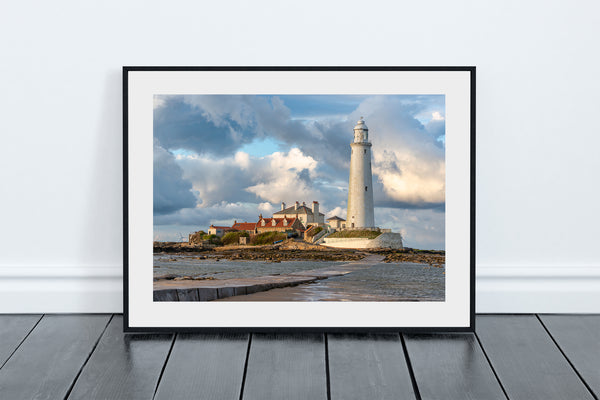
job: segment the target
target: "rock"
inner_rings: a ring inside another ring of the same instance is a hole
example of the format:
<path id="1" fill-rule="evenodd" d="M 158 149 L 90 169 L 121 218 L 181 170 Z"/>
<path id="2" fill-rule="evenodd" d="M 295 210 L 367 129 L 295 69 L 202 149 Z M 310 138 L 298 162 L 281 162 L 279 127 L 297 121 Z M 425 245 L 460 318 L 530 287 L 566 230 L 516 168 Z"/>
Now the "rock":
<path id="1" fill-rule="evenodd" d="M 168 280 L 172 280 L 178 277 L 177 275 L 173 274 L 166 274 L 162 275 L 156 275 L 158 276 L 154 277 L 154 280 L 163 280 L 161 279 Z"/>

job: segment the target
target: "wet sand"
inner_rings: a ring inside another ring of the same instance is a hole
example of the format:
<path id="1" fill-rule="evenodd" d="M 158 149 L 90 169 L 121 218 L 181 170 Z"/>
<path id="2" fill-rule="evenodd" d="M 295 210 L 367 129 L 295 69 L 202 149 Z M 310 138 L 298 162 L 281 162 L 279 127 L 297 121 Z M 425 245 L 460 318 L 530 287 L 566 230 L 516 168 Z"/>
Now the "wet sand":
<path id="1" fill-rule="evenodd" d="M 414 301 L 444 301 L 444 291 L 427 291 L 422 288 L 423 283 L 410 280 L 398 283 L 399 289 L 392 294 L 387 291 L 383 292 L 375 290 L 371 292 L 370 286 L 365 287 L 365 276 L 370 275 L 376 270 L 384 268 L 384 273 L 390 272 L 390 268 L 394 270 L 417 271 L 429 271 L 437 276 L 443 276 L 444 270 L 424 264 L 405 263 L 394 265 L 390 265 L 383 260 L 383 256 L 370 255 L 362 266 L 354 262 L 344 265 L 347 269 L 354 267 L 346 274 L 330 275 L 327 279 L 323 279 L 292 286 L 273 289 L 265 291 L 225 298 L 217 301 L 270 301 L 274 302 L 291 301 L 399 301 L 407 302 Z"/>
<path id="2" fill-rule="evenodd" d="M 362 260 L 318 269 L 308 270 L 281 275 L 271 275 L 240 279 L 202 280 L 181 280 L 159 279 L 154 282 L 154 301 L 203 301 L 218 300 L 227 298 L 248 296 L 257 292 L 272 291 L 279 288 L 299 285 L 329 278 L 343 276 L 352 272 L 369 268 L 380 263 L 384 257 L 377 255 L 369 255 Z"/>
<path id="3" fill-rule="evenodd" d="M 298 286 L 274 289 L 262 292 L 245 295 L 235 296 L 217 300 L 215 301 L 269 301 L 274 302 L 297 301 L 427 301 L 432 299 L 405 298 L 362 294 L 348 294 L 341 288 L 338 292 L 332 291 L 325 294 L 323 291 L 315 290 L 313 285 L 307 284 L 303 284 Z"/>

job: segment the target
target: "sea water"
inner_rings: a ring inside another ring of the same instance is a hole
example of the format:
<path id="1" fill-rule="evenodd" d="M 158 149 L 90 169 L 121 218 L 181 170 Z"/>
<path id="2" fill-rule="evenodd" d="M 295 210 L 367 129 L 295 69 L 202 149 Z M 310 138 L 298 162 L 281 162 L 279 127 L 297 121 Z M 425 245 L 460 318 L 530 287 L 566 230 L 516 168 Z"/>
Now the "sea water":
<path id="1" fill-rule="evenodd" d="M 348 263 L 346 262 L 308 261 L 290 261 L 274 262 L 259 260 L 233 260 L 221 259 L 216 262 L 216 258 L 210 257 L 206 259 L 198 259 L 199 256 L 154 254 L 154 276 L 157 277 L 167 274 L 179 276 L 187 276 L 220 279 L 246 278 L 270 275 L 279 275 Z"/>
<path id="2" fill-rule="evenodd" d="M 445 297 L 445 268 L 433 267 L 425 264 L 407 263 L 379 263 L 369 268 L 357 270 L 342 276 L 332 277 L 289 289 L 293 290 L 295 299 L 306 301 L 336 300 L 341 301 L 379 300 L 422 301 L 443 301 Z M 259 260 L 237 261 L 221 259 L 217 262 L 215 258 L 200 259 L 196 256 L 155 254 L 154 259 L 154 272 L 155 278 L 165 274 L 218 279 L 244 278 L 271 275 L 277 275 L 347 264 L 348 261 L 335 262 L 327 261 L 293 261 L 271 262 Z"/>

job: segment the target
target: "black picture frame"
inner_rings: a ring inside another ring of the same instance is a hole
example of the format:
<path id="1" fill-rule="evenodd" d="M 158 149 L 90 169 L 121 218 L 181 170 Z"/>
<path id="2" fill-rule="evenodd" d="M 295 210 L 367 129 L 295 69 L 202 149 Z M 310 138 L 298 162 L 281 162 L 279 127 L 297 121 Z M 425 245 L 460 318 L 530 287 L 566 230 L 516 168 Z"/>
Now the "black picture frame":
<path id="1" fill-rule="evenodd" d="M 475 259 L 476 239 L 475 235 L 476 173 L 475 169 L 476 155 L 476 67 L 472 66 L 308 66 L 253 66 L 249 67 L 235 66 L 206 66 L 202 67 L 174 66 L 124 66 L 123 71 L 123 308 L 125 332 L 201 332 L 205 333 L 224 332 L 391 332 L 472 332 L 475 328 Z M 300 71 L 325 71 L 342 72 L 349 71 L 356 72 L 365 71 L 388 72 L 392 71 L 419 72 L 463 72 L 468 74 L 469 110 L 469 173 L 468 182 L 470 191 L 469 196 L 469 265 L 468 283 L 469 297 L 469 324 L 460 326 L 387 326 L 383 327 L 345 326 L 338 327 L 324 326 L 300 326 L 296 327 L 256 326 L 140 326 L 131 324 L 130 293 L 131 274 L 130 269 L 130 198 L 130 177 L 131 169 L 129 153 L 131 149 L 130 138 L 130 124 L 131 74 L 137 72 L 179 72 L 207 71 L 234 72 L 270 71 L 277 72 Z"/>

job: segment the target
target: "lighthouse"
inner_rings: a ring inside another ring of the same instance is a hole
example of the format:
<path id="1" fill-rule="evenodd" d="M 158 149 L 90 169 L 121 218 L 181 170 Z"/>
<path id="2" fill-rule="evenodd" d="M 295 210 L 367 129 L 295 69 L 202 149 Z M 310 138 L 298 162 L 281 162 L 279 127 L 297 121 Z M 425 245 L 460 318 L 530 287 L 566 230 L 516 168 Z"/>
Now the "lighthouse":
<path id="1" fill-rule="evenodd" d="M 368 136 L 368 129 L 362 116 L 354 128 L 354 139 L 351 145 L 351 156 L 349 180 L 347 217 L 346 228 L 375 228 L 372 179 L 371 162 L 371 149 L 372 145 L 369 141 Z"/>

